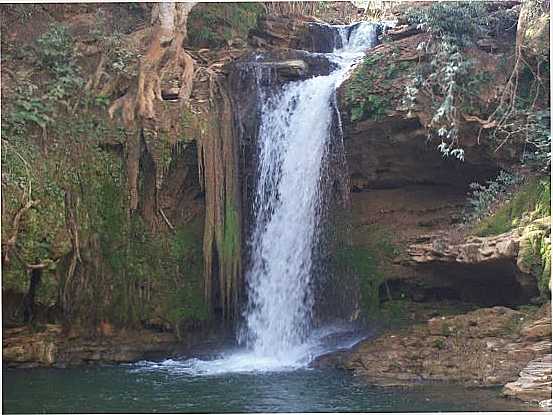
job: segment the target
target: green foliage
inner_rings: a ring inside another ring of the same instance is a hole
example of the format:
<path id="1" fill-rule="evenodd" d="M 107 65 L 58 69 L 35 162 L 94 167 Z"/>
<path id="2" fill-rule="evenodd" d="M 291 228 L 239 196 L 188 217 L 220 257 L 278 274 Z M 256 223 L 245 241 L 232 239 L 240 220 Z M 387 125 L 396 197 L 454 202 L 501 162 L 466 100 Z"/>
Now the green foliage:
<path id="1" fill-rule="evenodd" d="M 551 229 L 550 216 L 536 220 L 527 225 L 522 231 L 519 246 L 519 257 L 527 271 L 536 276 L 538 284 L 538 288 L 542 297 L 546 300 L 550 298 L 551 278 Z"/>
<path id="2" fill-rule="evenodd" d="M 201 228 L 198 224 L 188 224 L 172 233 L 152 234 L 137 214 L 129 214 L 125 164 L 119 153 L 111 149 L 113 142 L 124 143 L 126 132 L 108 120 L 103 111 L 109 102 L 107 97 L 77 93 L 83 84 L 73 45 L 73 40 L 64 26 L 52 27 L 38 39 L 33 59 L 43 71 L 40 77 L 30 75 L 16 79 L 13 97 L 3 108 L 2 115 L 2 220 L 10 225 L 1 227 L 4 242 L 12 233 L 11 223 L 16 212 L 29 200 L 37 200 L 37 205 L 23 214 L 17 238 L 17 251 L 26 263 L 48 262 L 53 265 L 45 271 L 38 293 L 38 301 L 51 306 L 58 301 L 61 292 L 68 289 L 72 319 L 93 323 L 103 319 L 122 325 L 136 325 L 149 318 L 158 317 L 176 326 L 184 320 L 203 320 L 207 318 L 207 308 L 203 301 L 201 282 L 202 269 Z M 65 194 L 71 194 L 75 202 L 74 211 L 77 223 L 81 258 L 70 281 L 66 280 L 73 251 L 69 226 L 66 221 Z M 3 288 L 13 288 L 20 292 L 27 290 L 28 278 L 24 264 L 12 255 L 10 265 L 3 270 Z M 114 47 L 108 54 L 110 60 L 108 71 L 127 71 L 127 55 L 119 38 L 115 37 L 105 41 Z"/>
<path id="3" fill-rule="evenodd" d="M 409 23 L 418 25 L 418 27 L 429 32 L 441 38 L 445 37 L 454 39 L 456 44 L 470 44 L 475 37 L 486 34 L 489 31 L 490 19 L 489 13 L 484 3 L 475 1 L 467 1 L 465 2 L 433 2 L 429 7 L 416 7 L 409 9 L 406 16 Z"/>
<path id="4" fill-rule="evenodd" d="M 138 75 L 138 63 L 141 55 L 135 50 L 129 47 L 123 42 L 122 35 L 117 32 L 103 38 L 103 44 L 107 53 L 108 61 L 108 68 L 112 73 L 125 75 L 129 78 Z"/>
<path id="5" fill-rule="evenodd" d="M 345 94 L 346 102 L 351 109 L 351 121 L 354 122 L 369 118 L 375 120 L 379 120 L 385 115 L 386 111 L 389 107 L 389 102 L 376 91 L 374 87 L 378 78 L 376 67 L 375 67 L 380 59 L 380 55 L 375 54 L 367 56 L 362 64 L 357 68 L 348 84 Z M 394 68 L 388 68 L 386 76 L 390 78 L 394 76 Z"/>
<path id="6" fill-rule="evenodd" d="M 432 346 L 435 348 L 439 350 L 443 350 L 445 347 L 445 340 L 442 338 L 437 338 L 433 340 Z"/>
<path id="7" fill-rule="evenodd" d="M 107 25 L 105 16 L 102 11 L 98 11 L 96 17 L 97 25 L 92 34 L 95 39 L 100 45 L 106 56 L 106 70 L 115 75 L 120 75 L 128 78 L 132 78 L 138 74 L 138 66 L 141 55 L 132 47 L 125 42 L 123 34 L 117 30 L 113 30 Z M 131 6 L 132 2 L 126 5 Z"/>
<path id="8" fill-rule="evenodd" d="M 470 105 L 473 89 L 468 87 L 474 85 L 474 80 L 471 76 L 472 62 L 465 59 L 460 46 L 448 40 L 448 38 L 428 45 L 419 45 L 420 48 L 425 48 L 433 55 L 427 68 L 418 67 L 413 73 L 411 81 L 406 87 L 404 103 L 409 110 L 413 109 L 417 101 L 417 97 L 423 90 L 432 91 L 432 102 L 433 116 L 429 125 L 429 131 L 435 133 L 441 141 L 438 149 L 446 156 L 452 155 L 460 160 L 464 160 L 464 150 L 457 146 L 460 121 L 459 115 L 461 106 Z"/>
<path id="9" fill-rule="evenodd" d="M 3 12 L 8 12 L 15 16 L 16 20 L 21 23 L 25 23 L 42 9 L 42 4 L 34 4 L 26 3 L 20 4 L 15 3 L 11 4 L 2 4 Z"/>
<path id="10" fill-rule="evenodd" d="M 74 42 L 66 27 L 62 25 L 52 25 L 47 32 L 38 39 L 36 51 L 40 66 L 49 72 L 53 77 L 53 82 L 49 85 L 48 100 L 62 100 L 68 95 L 74 93 L 76 88 L 82 86 L 83 81 L 80 75 L 80 71 L 76 61 L 76 56 L 74 50 Z"/>
<path id="11" fill-rule="evenodd" d="M 257 25 L 257 20 L 260 15 L 264 13 L 264 6 L 260 3 L 212 3 L 210 4 L 205 4 L 195 7 L 191 12 L 188 19 L 188 24 L 189 40 L 191 45 L 199 45 L 206 44 L 210 47 L 222 47 L 234 38 L 246 39 L 249 31 Z"/>
<path id="12" fill-rule="evenodd" d="M 487 236 L 501 234 L 521 225 L 522 220 L 530 220 L 542 217 L 550 216 L 551 185 L 549 177 L 541 179 L 532 179 L 521 187 L 518 191 L 509 195 L 509 200 L 505 201 L 503 205 L 492 214 L 482 218 L 474 228 L 473 233 L 479 236 Z"/>
<path id="13" fill-rule="evenodd" d="M 472 191 L 468 199 L 469 203 L 469 208 L 465 215 L 467 221 L 479 220 L 492 214 L 497 202 L 508 195 L 508 191 L 512 186 L 521 182 L 522 176 L 514 175 L 502 170 L 498 176 L 494 179 L 487 181 L 485 185 L 477 183 L 471 183 L 470 187 Z"/>
<path id="14" fill-rule="evenodd" d="M 43 129 L 48 125 L 52 123 L 53 107 L 51 102 L 42 98 L 36 97 L 38 87 L 29 81 L 23 81 L 15 90 L 16 97 L 13 103 L 13 110 L 8 112 L 5 116 L 3 126 L 8 130 L 10 135 L 16 135 L 20 136 L 25 132 L 28 125 L 33 124 Z"/>
<path id="15" fill-rule="evenodd" d="M 543 173 L 549 173 L 551 170 L 551 132 L 550 128 L 551 122 L 550 110 L 543 110 L 545 111 L 528 112 L 526 119 L 526 127 L 528 131 L 527 140 L 528 147 L 523 156 L 523 163 L 536 171 Z"/>
<path id="16" fill-rule="evenodd" d="M 419 95 L 426 95 L 431 101 L 433 116 L 428 126 L 429 138 L 436 135 L 440 142 L 438 148 L 445 157 L 452 156 L 463 161 L 465 154 L 458 141 L 460 127 L 464 120 L 461 113 L 479 112 L 481 104 L 479 98 L 481 87 L 491 82 L 485 74 L 475 73 L 474 61 L 468 59 L 463 49 L 474 44 L 478 38 L 489 34 L 507 30 L 506 21 L 512 22 L 512 13 L 502 11 L 491 14 L 487 9 L 487 4 L 480 2 L 435 2 L 427 7 L 419 7 L 410 9 L 407 14 L 408 21 L 429 32 L 431 36 L 428 42 L 423 42 L 418 46 L 418 50 L 424 50 L 431 58 L 428 65 L 420 65 L 413 71 L 410 82 L 406 87 L 403 103 L 409 111 L 414 110 Z"/>

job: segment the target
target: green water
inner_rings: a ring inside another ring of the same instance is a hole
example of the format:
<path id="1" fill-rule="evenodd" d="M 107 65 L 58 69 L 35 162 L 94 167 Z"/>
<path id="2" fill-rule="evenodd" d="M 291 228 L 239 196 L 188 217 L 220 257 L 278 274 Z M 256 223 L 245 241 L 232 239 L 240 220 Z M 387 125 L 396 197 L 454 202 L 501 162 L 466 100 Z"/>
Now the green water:
<path id="1" fill-rule="evenodd" d="M 301 369 L 296 371 L 253 374 L 230 374 L 207 376 L 197 376 L 159 370 L 139 371 L 132 365 L 61 369 L 3 369 L 3 410 L 7 413 L 19 413 L 132 412 L 166 412 L 206 413 L 245 412 L 402 412 L 425 411 L 527 411 L 529 406 L 500 398 L 498 389 L 468 389 L 455 386 L 425 386 L 407 389 L 368 387 L 362 380 L 342 371 L 321 369 Z"/>

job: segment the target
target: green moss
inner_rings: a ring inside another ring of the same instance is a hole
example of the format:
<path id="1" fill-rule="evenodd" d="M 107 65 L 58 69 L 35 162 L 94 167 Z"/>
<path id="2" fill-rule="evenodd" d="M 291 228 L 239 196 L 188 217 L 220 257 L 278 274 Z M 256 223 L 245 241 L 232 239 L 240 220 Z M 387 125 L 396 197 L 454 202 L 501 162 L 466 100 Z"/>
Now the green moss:
<path id="1" fill-rule="evenodd" d="M 359 280 L 361 310 L 365 316 L 371 317 L 380 312 L 380 287 L 385 280 L 386 272 L 390 262 L 397 255 L 397 248 L 391 241 L 390 235 L 383 229 L 376 227 L 372 227 L 363 230 L 367 237 L 365 241 L 357 240 L 357 244 L 343 244 L 339 245 L 335 252 L 334 261 L 335 269 L 338 274 L 350 275 L 351 274 L 356 275 Z"/>
<path id="2" fill-rule="evenodd" d="M 535 220 L 523 229 L 519 245 L 519 259 L 522 263 L 518 266 L 524 270 L 536 276 L 540 293 L 544 298 L 548 298 L 551 287 L 551 236 L 550 217 L 546 217 L 540 220 Z"/>
<path id="3" fill-rule="evenodd" d="M 539 290 L 542 296 L 547 297 L 550 291 L 551 259 L 551 243 L 550 239 L 551 225 L 550 221 L 551 211 L 551 181 L 549 177 L 532 178 L 524 185 L 502 206 L 491 216 L 480 221 L 473 230 L 474 234 L 478 236 L 490 236 L 504 233 L 516 228 L 521 228 L 521 235 L 519 245 L 519 265 L 527 272 L 536 276 Z"/>
<path id="4" fill-rule="evenodd" d="M 550 178 L 542 178 L 540 179 L 532 179 L 513 195 L 511 199 L 502 206 L 492 215 L 480 221 L 474 228 L 472 233 L 478 236 L 487 236 L 496 235 L 507 232 L 520 225 L 521 220 L 528 215 L 534 218 L 546 216 L 550 216 L 551 185 Z"/>

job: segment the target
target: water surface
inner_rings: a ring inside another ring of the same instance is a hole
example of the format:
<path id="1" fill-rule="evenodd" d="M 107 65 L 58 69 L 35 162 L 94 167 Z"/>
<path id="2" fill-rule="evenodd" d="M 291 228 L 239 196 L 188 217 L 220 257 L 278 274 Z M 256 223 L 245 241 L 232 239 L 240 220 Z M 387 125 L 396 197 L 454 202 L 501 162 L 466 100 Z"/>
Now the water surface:
<path id="1" fill-rule="evenodd" d="M 178 365 L 144 363 L 140 364 L 82 368 L 56 369 L 3 369 L 3 410 L 7 413 L 66 413 L 85 412 L 89 413 L 110 412 L 151 413 L 155 412 L 174 413 L 300 412 L 402 412 L 425 411 L 527 411 L 529 406 L 499 397 L 499 389 L 468 389 L 455 386 L 426 386 L 414 388 L 380 388 L 367 386 L 362 380 L 342 371 L 322 369 L 303 369 L 280 372 L 252 373 L 230 373 L 204 376 L 192 375 L 177 369 Z"/>

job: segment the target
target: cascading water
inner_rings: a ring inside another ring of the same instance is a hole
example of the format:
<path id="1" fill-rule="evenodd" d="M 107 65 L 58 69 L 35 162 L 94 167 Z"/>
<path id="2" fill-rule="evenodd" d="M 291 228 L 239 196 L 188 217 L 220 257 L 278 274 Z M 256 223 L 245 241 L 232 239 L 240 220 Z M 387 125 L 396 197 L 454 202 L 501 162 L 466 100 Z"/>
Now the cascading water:
<path id="1" fill-rule="evenodd" d="M 251 238 L 251 266 L 246 275 L 249 301 L 245 314 L 245 326 L 239 336 L 239 343 L 247 349 L 210 361 L 194 359 L 182 362 L 170 360 L 163 363 L 169 368 L 195 374 L 207 374 L 259 370 L 280 370 L 305 366 L 316 356 L 330 350 L 320 341 L 340 329 L 332 327 L 313 329 L 311 322 L 313 303 L 312 280 L 313 256 L 319 233 L 321 215 L 325 202 L 322 197 L 322 175 L 336 116 L 336 91 L 354 65 L 364 56 L 364 51 L 377 43 L 377 25 L 364 22 L 349 26 L 328 26 L 336 31 L 334 52 L 321 54 L 336 67 L 328 75 L 290 82 L 275 93 L 262 79 L 268 64 L 253 62 L 257 79 L 259 111 L 261 115 L 257 140 L 258 160 L 254 207 L 254 227 Z"/>
<path id="2" fill-rule="evenodd" d="M 324 202 L 321 198 L 321 175 L 331 133 L 334 111 L 333 105 L 335 92 L 349 70 L 363 55 L 363 51 L 376 43 L 376 25 L 363 22 L 353 27 L 343 26 L 337 27 L 341 47 L 327 56 L 338 67 L 328 75 L 289 83 L 274 97 L 261 90 L 261 120 L 258 141 L 259 150 L 258 175 L 255 203 L 255 226 L 251 242 L 252 264 L 247 276 L 249 291 L 249 303 L 246 315 L 246 342 L 254 355 L 267 356 L 289 363 L 303 359 L 303 345 L 310 333 L 313 296 L 311 285 L 314 246 L 317 240 L 320 216 Z"/>

